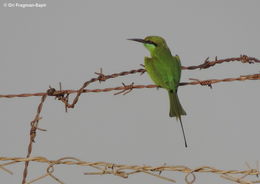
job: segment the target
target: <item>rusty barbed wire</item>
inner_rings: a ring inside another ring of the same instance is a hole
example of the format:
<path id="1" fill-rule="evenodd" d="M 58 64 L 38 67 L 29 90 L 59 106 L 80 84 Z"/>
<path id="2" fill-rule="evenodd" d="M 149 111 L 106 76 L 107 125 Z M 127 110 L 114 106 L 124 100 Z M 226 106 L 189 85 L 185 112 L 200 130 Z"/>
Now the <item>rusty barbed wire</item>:
<path id="1" fill-rule="evenodd" d="M 0 164 L 1 167 L 5 167 L 10 165 L 17 164 L 20 162 L 30 162 L 47 163 L 48 165 L 46 173 L 40 176 L 33 179 L 26 183 L 32 183 L 49 176 L 59 183 L 63 184 L 63 182 L 54 175 L 54 165 L 70 165 L 85 166 L 99 170 L 96 172 L 85 172 L 84 175 L 106 175 L 108 174 L 118 176 L 122 178 L 127 178 L 131 175 L 135 174 L 140 173 L 148 174 L 163 180 L 169 181 L 174 183 L 177 182 L 173 179 L 162 175 L 163 172 L 179 172 L 187 174 L 185 178 L 186 183 L 193 183 L 196 179 L 195 173 L 209 173 L 216 174 L 225 179 L 232 180 L 238 183 L 243 183 L 246 177 L 252 175 L 256 176 L 260 174 L 259 168 L 254 169 L 250 168 L 249 170 L 226 170 L 218 169 L 213 167 L 205 166 L 198 167 L 194 169 L 185 166 L 177 165 L 165 165 L 165 164 L 157 166 L 146 166 L 117 164 L 105 162 L 93 162 L 81 161 L 80 159 L 73 157 L 64 157 L 57 160 L 50 160 L 44 157 L 31 157 L 27 158 L 15 157 L 0 157 L 0 161 L 5 163 Z M 236 177 L 231 175 L 240 175 L 240 177 Z M 190 179 L 188 179 L 190 175 L 194 176 Z"/>
<path id="2" fill-rule="evenodd" d="M 246 55 L 240 55 L 240 57 L 236 57 L 223 59 L 218 59 L 217 56 L 216 56 L 214 61 L 209 61 L 209 57 L 207 57 L 205 61 L 201 64 L 196 66 L 189 66 L 187 67 L 183 66 L 182 69 L 187 70 L 202 69 L 206 69 L 210 67 L 212 67 L 217 64 L 221 64 L 225 62 L 232 62 L 237 61 L 243 63 L 247 63 L 251 64 L 256 63 L 260 63 L 260 60 L 254 57 L 250 57 Z"/>
<path id="3" fill-rule="evenodd" d="M 94 72 L 99 76 L 89 80 L 85 82 L 79 90 L 61 90 L 57 91 L 53 88 L 49 87 L 51 88 L 47 91 L 47 96 L 54 96 L 65 104 L 65 109 L 67 113 L 67 108 L 74 108 L 75 104 L 78 102 L 79 98 L 82 93 L 93 92 L 107 92 L 115 90 L 122 90 L 122 92 L 118 92 L 115 94 L 121 94 L 121 93 L 125 94 L 129 93 L 132 89 L 149 88 L 155 88 L 160 86 L 152 85 L 138 85 L 134 86 L 133 84 L 129 85 L 124 85 L 120 87 L 109 88 L 101 89 L 93 89 L 95 90 L 84 89 L 90 84 L 98 81 L 103 82 L 109 79 L 116 78 L 116 77 L 139 73 L 143 74 L 145 71 L 145 69 L 138 69 L 116 73 L 109 75 L 104 75 L 102 69 L 100 69 L 100 72 Z M 240 57 L 236 57 L 223 59 L 219 59 L 218 60 L 216 56 L 214 61 L 209 61 L 208 57 L 202 64 L 195 66 L 182 67 L 183 70 L 206 69 L 215 65 L 220 64 L 225 62 L 238 61 L 244 63 L 250 63 L 248 64 L 256 63 L 260 63 L 259 59 L 253 57 L 249 57 L 245 55 L 240 55 Z M 192 82 L 186 82 L 180 83 L 180 86 L 189 85 L 195 85 L 199 84 L 202 85 L 206 85 L 212 88 L 212 84 L 220 82 L 229 82 L 237 80 L 259 80 L 259 74 L 254 74 L 252 75 L 247 75 L 236 78 L 216 79 L 203 80 L 203 81 L 196 79 L 190 79 L 196 81 Z M 46 93 L 39 93 L 29 94 L 23 93 L 25 94 L 18 94 L 0 95 L 0 98 L 27 97 L 32 96 L 39 96 L 46 95 Z M 70 105 L 69 102 L 69 95 L 72 93 L 78 93 Z"/>
<path id="4" fill-rule="evenodd" d="M 42 131 L 46 131 L 43 129 L 38 128 L 38 124 L 40 119 L 41 119 L 40 114 L 42 110 L 43 104 L 45 100 L 47 97 L 47 95 L 43 95 L 41 99 L 41 101 L 39 105 L 38 104 L 37 112 L 33 121 L 31 121 L 30 138 L 29 144 L 28 146 L 28 150 L 26 158 L 29 158 L 32 152 L 32 146 L 35 141 L 36 133 L 37 129 Z M 25 161 L 25 165 L 24 169 L 23 174 L 22 184 L 25 184 L 26 182 L 26 178 L 28 174 L 28 172 L 29 160 L 27 161 Z"/>
<path id="5" fill-rule="evenodd" d="M 241 81 L 248 80 L 259 80 L 260 78 L 260 74 L 254 74 L 250 75 L 241 75 L 240 77 L 232 78 L 216 79 L 202 80 L 191 78 L 192 82 L 182 82 L 179 84 L 180 86 L 193 85 L 212 86 L 212 84 L 223 82 Z M 153 88 L 158 88 L 159 86 L 153 84 L 145 85 L 133 85 L 133 83 L 129 85 L 125 85 L 115 87 L 100 89 L 83 89 L 81 93 L 94 93 L 105 92 L 118 91 L 123 91 L 131 89 Z M 16 94 L 0 95 L 0 98 L 5 98 L 24 97 L 41 96 L 46 95 L 58 97 L 79 92 L 79 90 L 66 90 L 56 91 L 54 88 L 54 92 L 50 94 L 49 92 L 31 93 Z"/>

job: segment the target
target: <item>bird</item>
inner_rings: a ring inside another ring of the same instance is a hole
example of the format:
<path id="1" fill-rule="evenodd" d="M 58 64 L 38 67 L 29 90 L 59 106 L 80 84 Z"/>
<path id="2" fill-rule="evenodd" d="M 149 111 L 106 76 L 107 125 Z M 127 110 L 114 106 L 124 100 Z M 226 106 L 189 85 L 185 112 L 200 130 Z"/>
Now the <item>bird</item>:
<path id="1" fill-rule="evenodd" d="M 148 74 L 154 83 L 160 87 L 166 89 L 168 92 L 170 105 L 170 109 L 169 116 L 172 117 L 176 117 L 177 121 L 179 120 L 181 125 L 185 146 L 187 148 L 187 143 L 185 134 L 181 117 L 182 115 L 186 115 L 185 111 L 180 103 L 177 93 L 180 82 L 181 74 L 181 63 L 180 59 L 178 55 L 173 56 L 171 52 L 166 43 L 165 39 L 159 36 L 148 36 L 143 39 L 135 38 L 127 39 L 133 41 L 143 43 L 144 47 L 150 52 L 150 57 L 145 56 L 144 61 L 144 66 Z"/>

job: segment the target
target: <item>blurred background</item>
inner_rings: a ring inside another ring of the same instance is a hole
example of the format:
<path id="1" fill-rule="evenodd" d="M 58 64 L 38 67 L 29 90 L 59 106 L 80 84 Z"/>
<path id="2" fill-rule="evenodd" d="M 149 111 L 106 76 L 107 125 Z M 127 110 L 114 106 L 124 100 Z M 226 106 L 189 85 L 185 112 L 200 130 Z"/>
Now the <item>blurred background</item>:
<path id="1" fill-rule="evenodd" d="M 143 38 L 149 35 L 159 35 L 165 38 L 173 54 L 179 54 L 183 66 L 199 65 L 209 56 L 212 61 L 216 55 L 220 58 L 239 57 L 242 53 L 260 59 L 259 46 L 260 40 L 259 1 L 226 0 L 212 1 L 203 0 L 188 1 L 167 0 L 163 1 L 149 0 L 133 0 L 129 1 L 113 0 L 61 1 L 1 0 L 0 15 L 1 29 L 0 40 L 0 94 L 12 94 L 42 92 L 46 91 L 50 85 L 58 89 L 61 81 L 63 89 L 78 89 L 102 67 L 104 74 L 109 74 L 141 68 L 144 56 L 149 55 L 148 51 L 140 44 L 128 41 L 127 38 Z M 49 96 L 43 106 L 39 127 L 47 130 L 47 132 L 38 131 L 33 148 L 32 156 L 42 156 L 52 160 L 67 156 L 73 156 L 85 161 L 105 161 L 119 164 L 159 166 L 165 163 L 169 165 L 183 165 L 194 168 L 206 165 L 222 169 L 247 169 L 245 162 L 254 165 L 259 158 L 260 149 L 258 148 L 259 130 L 259 96 L 260 88 L 259 81 L 216 83 L 212 89 L 200 85 L 179 87 L 179 98 L 187 113 L 183 120 L 189 148 L 185 148 L 179 122 L 168 116 L 169 107 L 167 92 L 161 89 L 137 89 L 126 95 L 113 96 L 113 92 L 107 93 L 93 93 L 83 94 L 74 108 L 65 113 L 63 104 Z M 0 134 L 1 156 L 12 157 L 26 157 L 29 138 L 30 123 L 35 115 L 41 97 L 30 97 L 26 98 L 1 98 L 0 109 L 1 113 L 0 120 L 1 125 Z M 112 183 L 116 184 L 149 183 L 163 184 L 168 182 L 143 174 L 133 175 L 126 180 L 112 175 L 100 176 L 84 176 L 88 168 L 62 165 L 55 167 L 55 175 L 66 183 Z M 259 64 L 243 64 L 239 62 L 221 64 L 205 70 L 183 71 L 181 82 L 189 81 L 189 78 L 205 79 L 219 79 L 259 73 L 260 69 Z M 121 77 L 101 83 L 90 84 L 89 89 L 121 86 L 122 81 L 126 84 L 153 84 L 146 73 L 142 77 L 138 74 Z M 0 170 L 0 181 L 4 183 L 21 183 L 24 163 L 7 166 L 15 175 L 10 175 Z M 31 162 L 29 168 L 28 181 L 44 173 L 48 165 Z M 198 183 L 218 183 L 224 180 L 212 174 L 196 174 Z M 4 3 L 44 3 L 48 6 L 44 8 L 34 8 L 4 7 Z M 184 179 L 185 173 L 164 173 L 179 183 L 185 183 Z M 35 183 L 56 183 L 52 178 L 45 178 Z"/>

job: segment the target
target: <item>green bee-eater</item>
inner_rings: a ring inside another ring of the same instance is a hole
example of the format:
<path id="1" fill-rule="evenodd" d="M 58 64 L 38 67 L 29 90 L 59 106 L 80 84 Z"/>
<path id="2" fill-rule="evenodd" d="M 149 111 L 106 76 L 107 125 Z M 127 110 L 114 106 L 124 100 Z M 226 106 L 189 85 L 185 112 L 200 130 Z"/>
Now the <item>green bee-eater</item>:
<path id="1" fill-rule="evenodd" d="M 130 40 L 139 42 L 143 43 L 146 48 L 150 51 L 150 57 L 144 57 L 145 68 L 150 77 L 155 84 L 167 90 L 169 95 L 170 104 L 170 108 L 169 117 L 175 117 L 180 120 L 182 130 L 185 143 L 185 147 L 187 147 L 187 144 L 184 130 L 181 118 L 181 115 L 186 115 L 185 111 L 182 107 L 177 96 L 177 92 L 180 80 L 181 74 L 181 64 L 180 59 L 178 55 L 174 56 L 172 55 L 170 50 L 167 45 L 165 40 L 161 37 L 157 36 L 149 36 L 144 39 L 128 39 Z"/>

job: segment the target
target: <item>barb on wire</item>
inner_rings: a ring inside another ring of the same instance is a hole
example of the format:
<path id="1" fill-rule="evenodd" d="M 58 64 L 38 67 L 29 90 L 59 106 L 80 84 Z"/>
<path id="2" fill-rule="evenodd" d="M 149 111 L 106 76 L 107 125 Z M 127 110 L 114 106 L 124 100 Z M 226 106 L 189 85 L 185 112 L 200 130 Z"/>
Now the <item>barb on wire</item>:
<path id="1" fill-rule="evenodd" d="M 125 95 L 129 93 L 133 90 L 134 84 L 134 83 L 133 81 L 130 85 L 126 85 L 123 83 L 122 82 L 123 86 L 124 89 L 123 90 L 116 93 L 114 95 L 122 94 Z"/>
<path id="2" fill-rule="evenodd" d="M 100 68 L 100 72 L 96 72 L 94 73 L 98 75 L 98 80 L 100 83 L 106 81 L 106 77 L 103 73 L 103 70 L 104 69 Z"/>
<path id="3" fill-rule="evenodd" d="M 43 95 L 41 99 L 41 101 L 39 105 L 38 106 L 36 115 L 34 119 L 31 123 L 30 135 L 30 139 L 28 147 L 28 150 L 26 158 L 29 158 L 32 152 L 32 146 L 35 141 L 36 133 L 37 129 L 40 130 L 45 130 L 43 129 L 38 128 L 38 124 L 40 119 L 41 119 L 40 114 L 42 110 L 43 104 L 47 96 L 48 95 Z M 29 160 L 25 162 L 25 166 L 24 168 L 23 175 L 22 184 L 25 184 L 26 182 L 26 178 L 28 174 L 28 172 Z"/>
<path id="4" fill-rule="evenodd" d="M 19 163 L 20 162 L 32 162 L 47 163 L 48 165 L 47 170 L 46 168 L 46 173 L 30 181 L 29 183 L 32 183 L 49 176 L 59 183 L 63 184 L 63 182 L 54 175 L 54 165 L 74 165 L 94 168 L 99 172 L 87 172 L 83 174 L 88 175 L 105 175 L 109 174 L 121 177 L 122 178 L 127 178 L 131 175 L 139 173 L 142 173 L 150 175 L 166 181 L 175 182 L 175 180 L 171 178 L 167 177 L 161 175 L 161 173 L 166 171 L 169 172 L 177 172 L 186 173 L 185 179 L 186 183 L 191 184 L 195 182 L 196 178 L 195 173 L 210 173 L 218 175 L 223 178 L 226 179 L 238 182 L 247 181 L 246 177 L 250 175 L 256 176 L 260 173 L 258 169 L 240 170 L 223 170 L 212 167 L 207 166 L 203 166 L 193 169 L 185 166 L 173 165 L 168 165 L 164 164 L 159 166 L 147 166 L 129 165 L 117 164 L 105 162 L 91 162 L 83 161 L 77 158 L 71 157 L 64 157 L 57 160 L 49 160 L 44 157 L 38 157 L 20 158 L 0 157 L 0 163 L 5 161 L 7 163 L 0 164 L 1 167 Z M 189 177 L 192 176 L 192 178 Z"/>

